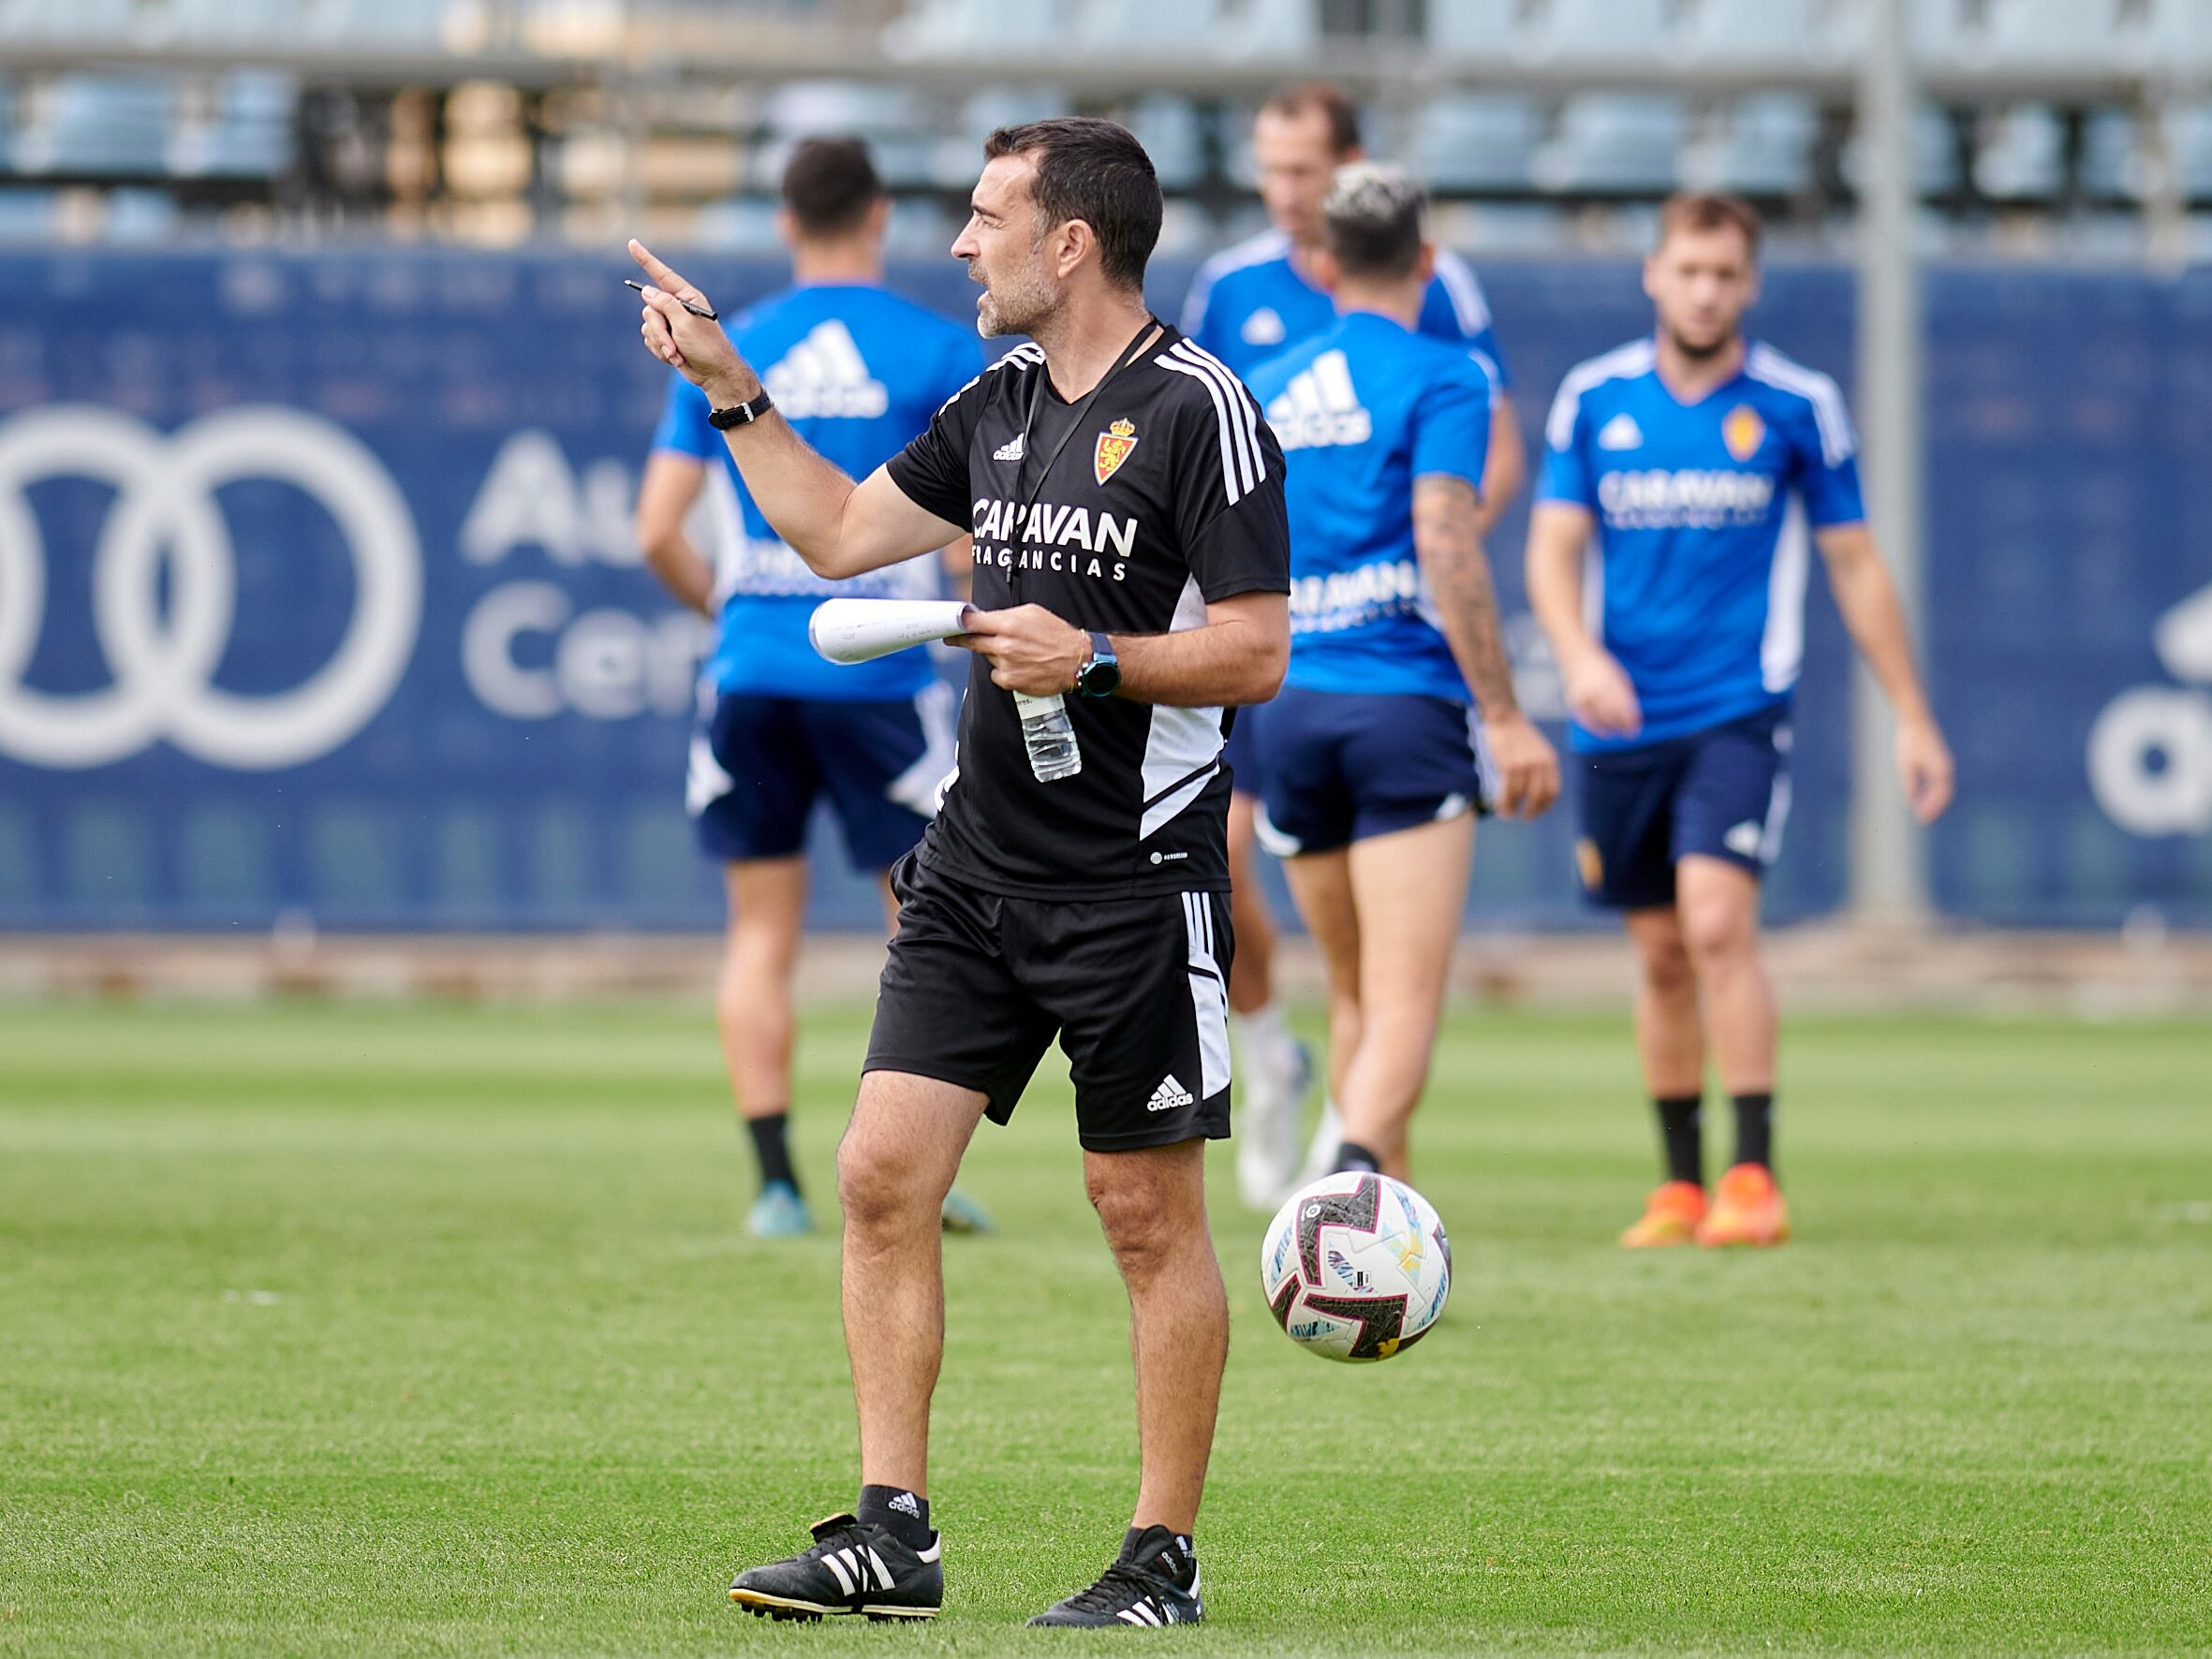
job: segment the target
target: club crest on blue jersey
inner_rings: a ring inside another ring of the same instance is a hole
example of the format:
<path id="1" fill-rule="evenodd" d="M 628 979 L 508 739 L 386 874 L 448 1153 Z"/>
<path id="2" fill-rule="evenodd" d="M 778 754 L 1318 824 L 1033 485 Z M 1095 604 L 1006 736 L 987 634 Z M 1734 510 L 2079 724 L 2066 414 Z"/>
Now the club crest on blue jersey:
<path id="1" fill-rule="evenodd" d="M 1722 428 L 1724 442 L 1732 457 L 1740 463 L 1749 462 L 1758 451 L 1765 434 L 1765 424 L 1757 412 L 1747 404 L 1737 406 L 1725 418 Z"/>

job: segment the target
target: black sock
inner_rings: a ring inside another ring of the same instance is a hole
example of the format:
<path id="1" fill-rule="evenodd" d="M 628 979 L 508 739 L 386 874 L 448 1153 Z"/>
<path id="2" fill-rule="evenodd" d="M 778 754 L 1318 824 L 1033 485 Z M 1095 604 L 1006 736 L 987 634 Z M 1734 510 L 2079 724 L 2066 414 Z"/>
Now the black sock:
<path id="1" fill-rule="evenodd" d="M 1349 1172 L 1353 1171 L 1379 1173 L 1379 1159 L 1376 1153 L 1363 1145 L 1347 1140 L 1340 1143 L 1335 1161 L 1334 1172 Z"/>
<path id="2" fill-rule="evenodd" d="M 1703 1185 L 1702 1115 L 1702 1094 L 1690 1094 L 1679 1096 L 1655 1097 L 1654 1104 L 1659 1123 L 1668 1180 Z"/>
<path id="3" fill-rule="evenodd" d="M 905 1489 L 880 1485 L 863 1485 L 856 1507 L 856 1518 L 862 1521 L 882 1526 L 902 1543 L 918 1551 L 927 1549 L 933 1536 L 928 1522 L 929 1500 Z"/>
<path id="4" fill-rule="evenodd" d="M 1128 1562 L 1148 1547 L 1159 1550 L 1152 1559 L 1154 1568 L 1164 1572 L 1181 1588 L 1187 1590 L 1195 1580 L 1196 1571 L 1194 1546 L 1190 1535 L 1172 1534 L 1165 1526 L 1156 1525 L 1142 1529 L 1132 1526 L 1127 1531 L 1120 1559 Z"/>
<path id="5" fill-rule="evenodd" d="M 1771 1092 L 1733 1095 L 1736 1130 L 1735 1163 L 1755 1164 L 1772 1169 L 1772 1131 L 1773 1095 Z"/>
<path id="6" fill-rule="evenodd" d="M 777 1182 L 785 1182 L 796 1188 L 797 1182 L 787 1142 L 788 1112 L 778 1111 L 773 1114 L 745 1120 L 754 1143 L 763 1186 Z"/>

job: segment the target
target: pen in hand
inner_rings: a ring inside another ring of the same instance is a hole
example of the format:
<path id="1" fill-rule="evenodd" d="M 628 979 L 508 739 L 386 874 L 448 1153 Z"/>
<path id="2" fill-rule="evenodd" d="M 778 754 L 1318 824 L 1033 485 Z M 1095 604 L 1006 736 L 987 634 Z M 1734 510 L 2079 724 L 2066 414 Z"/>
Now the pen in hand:
<path id="1" fill-rule="evenodd" d="M 718 321 L 720 317 L 715 310 L 693 304 L 688 301 L 678 299 L 678 302 L 688 312 L 706 320 Z M 624 279 L 624 285 L 629 286 L 642 294 L 645 290 L 643 286 L 630 279 Z"/>

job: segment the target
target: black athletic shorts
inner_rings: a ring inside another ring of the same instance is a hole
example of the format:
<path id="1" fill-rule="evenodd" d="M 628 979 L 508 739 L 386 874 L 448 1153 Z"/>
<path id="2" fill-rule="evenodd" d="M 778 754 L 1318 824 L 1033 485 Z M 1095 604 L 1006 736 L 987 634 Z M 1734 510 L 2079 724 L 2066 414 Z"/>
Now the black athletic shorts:
<path id="1" fill-rule="evenodd" d="M 928 868 L 909 853 L 890 873 L 901 912 L 884 971 L 864 1071 L 903 1071 L 983 1093 L 989 1118 L 1005 1124 L 1055 1035 L 1071 1064 L 1080 1143 L 1089 1151 L 1110 1152 L 1229 1136 L 1231 1073 L 1226 990 L 1232 952 L 1228 895 L 1198 892 L 1099 901 L 1045 902 L 988 893 Z"/>

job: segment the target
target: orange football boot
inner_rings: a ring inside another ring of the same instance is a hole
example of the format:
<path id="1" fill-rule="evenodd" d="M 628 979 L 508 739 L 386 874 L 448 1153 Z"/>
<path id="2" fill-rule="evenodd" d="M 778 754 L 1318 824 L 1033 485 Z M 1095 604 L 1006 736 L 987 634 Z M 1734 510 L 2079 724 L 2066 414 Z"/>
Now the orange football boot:
<path id="1" fill-rule="evenodd" d="M 1719 1180 L 1714 1203 L 1696 1229 L 1696 1243 L 1708 1247 L 1739 1246 L 1767 1247 L 1785 1243 L 1791 1235 L 1786 1207 L 1771 1171 L 1762 1165 L 1740 1164 L 1730 1168 Z"/>
<path id="2" fill-rule="evenodd" d="M 1707 1211 L 1707 1197 L 1702 1185 L 1685 1181 L 1670 1181 L 1656 1189 L 1649 1197 L 1643 1217 L 1621 1235 L 1620 1241 L 1625 1248 L 1639 1249 L 1691 1244 Z"/>

